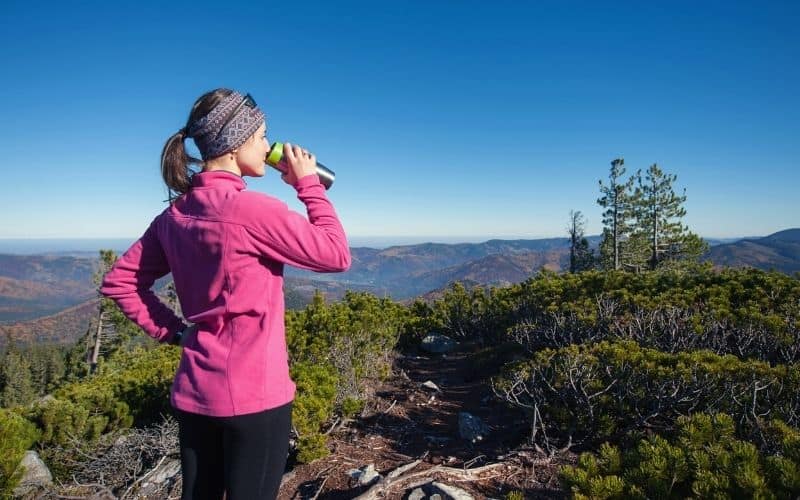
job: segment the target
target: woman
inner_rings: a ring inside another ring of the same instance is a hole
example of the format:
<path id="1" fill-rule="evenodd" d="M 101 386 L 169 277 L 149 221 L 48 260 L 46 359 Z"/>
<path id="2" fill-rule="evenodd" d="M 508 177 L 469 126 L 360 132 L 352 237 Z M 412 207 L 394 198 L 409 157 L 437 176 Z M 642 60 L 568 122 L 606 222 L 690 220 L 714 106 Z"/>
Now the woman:
<path id="1" fill-rule="evenodd" d="M 105 276 L 100 292 L 114 300 L 125 314 L 155 340 L 183 346 L 181 358 L 170 392 L 170 401 L 178 419 L 183 479 L 182 499 L 208 498 L 219 499 L 225 490 L 228 500 L 276 498 L 285 465 L 295 387 L 289 375 L 284 325 L 283 264 L 320 272 L 337 272 L 349 269 L 351 258 L 344 230 L 315 172 L 315 156 L 304 149 L 286 143 L 283 151 L 289 167 L 281 179 L 295 188 L 299 199 L 307 208 L 308 220 L 271 196 L 246 190 L 245 176 L 258 177 L 265 175 L 264 159 L 269 149 L 264 115 L 252 98 L 227 89 L 218 89 L 203 95 L 195 102 L 186 125 L 166 142 L 161 158 L 163 178 L 170 192 L 171 205 L 154 219 L 142 237 L 128 249 Z M 155 280 L 171 272 L 183 314 L 193 326 L 189 327 L 149 290 Z M 202 155 L 202 161 L 187 155 L 182 141 L 192 137 Z M 193 175 L 188 165 L 198 163 L 203 169 Z"/>

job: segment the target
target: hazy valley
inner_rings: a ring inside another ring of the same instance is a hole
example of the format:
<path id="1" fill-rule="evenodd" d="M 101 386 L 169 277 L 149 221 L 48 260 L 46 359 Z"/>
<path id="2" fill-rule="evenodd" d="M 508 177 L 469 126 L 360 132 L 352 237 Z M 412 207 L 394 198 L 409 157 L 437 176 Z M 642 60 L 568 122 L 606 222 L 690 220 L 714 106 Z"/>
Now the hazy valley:
<path id="1" fill-rule="evenodd" d="M 362 247 L 352 248 L 353 264 L 348 272 L 337 274 L 317 274 L 287 267 L 285 285 L 287 308 L 300 308 L 309 302 L 317 289 L 331 300 L 341 298 L 347 289 L 363 291 L 404 301 L 421 296 L 432 295 L 456 280 L 468 285 L 505 286 L 523 281 L 543 268 L 558 272 L 567 269 L 569 261 L 569 241 L 565 238 L 530 240 L 490 240 L 480 243 L 445 244 L 438 243 L 394 246 L 381 249 Z M 92 279 L 98 264 L 98 258 L 86 252 L 72 252 L 68 255 L 0 255 L 0 344 L 4 344 L 8 333 L 17 341 L 71 343 L 85 332 L 90 318 L 97 311 L 97 294 Z M 718 267 L 753 267 L 765 270 L 773 269 L 786 274 L 800 273 L 800 229 L 789 229 L 760 238 L 745 238 L 734 241 L 707 240 L 712 247 L 703 258 Z M 157 281 L 155 288 L 159 294 L 170 281 L 169 275 Z M 601 237 L 587 237 L 591 248 L 596 248 Z"/>

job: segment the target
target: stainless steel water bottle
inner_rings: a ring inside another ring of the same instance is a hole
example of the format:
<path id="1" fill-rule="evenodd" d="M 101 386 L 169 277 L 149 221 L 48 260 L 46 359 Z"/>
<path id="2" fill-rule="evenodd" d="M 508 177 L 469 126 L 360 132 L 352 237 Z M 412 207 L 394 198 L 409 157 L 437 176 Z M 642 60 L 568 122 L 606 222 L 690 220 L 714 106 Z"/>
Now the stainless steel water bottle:
<path id="1" fill-rule="evenodd" d="M 288 172 L 288 165 L 283 154 L 283 143 L 279 142 L 274 142 L 264 161 L 282 173 Z M 332 185 L 335 179 L 335 173 L 324 165 L 316 161 L 316 172 L 325 189 L 329 189 Z"/>

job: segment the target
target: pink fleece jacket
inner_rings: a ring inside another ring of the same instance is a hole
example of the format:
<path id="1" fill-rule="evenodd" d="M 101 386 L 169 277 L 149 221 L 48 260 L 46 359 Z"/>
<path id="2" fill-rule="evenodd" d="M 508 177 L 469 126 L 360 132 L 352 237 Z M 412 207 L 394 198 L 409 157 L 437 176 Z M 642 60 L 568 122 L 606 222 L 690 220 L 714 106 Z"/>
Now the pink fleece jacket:
<path id="1" fill-rule="evenodd" d="M 179 365 L 171 388 L 170 401 L 175 408 L 190 412 L 215 416 L 230 416 L 252 413 L 280 406 L 294 400 L 296 386 L 290 377 L 284 323 L 283 264 L 320 272 L 337 272 L 349 269 L 351 257 L 344 230 L 316 175 L 305 176 L 296 183 L 297 196 L 307 207 L 308 219 L 289 209 L 285 203 L 261 193 L 246 191 L 244 179 L 225 170 L 194 174 L 192 189 L 154 219 L 142 237 L 123 254 L 105 276 L 100 292 L 116 302 L 124 314 L 159 342 L 167 342 L 186 324 L 150 290 L 155 280 L 171 271 L 184 317 L 199 326 L 196 334 L 185 340 Z"/>

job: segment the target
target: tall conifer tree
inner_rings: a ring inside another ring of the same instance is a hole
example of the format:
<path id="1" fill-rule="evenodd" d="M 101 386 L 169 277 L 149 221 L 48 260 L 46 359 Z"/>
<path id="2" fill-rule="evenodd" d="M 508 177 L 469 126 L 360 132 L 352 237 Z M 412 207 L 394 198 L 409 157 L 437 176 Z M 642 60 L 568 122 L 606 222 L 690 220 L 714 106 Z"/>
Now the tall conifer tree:
<path id="1" fill-rule="evenodd" d="M 647 267 L 653 271 L 664 262 L 698 257 L 708 248 L 698 243 L 699 238 L 688 231 L 687 227 L 683 225 L 681 220 L 686 214 L 683 204 L 686 200 L 685 188 L 682 195 L 676 195 L 673 189 L 673 183 L 678 179 L 676 175 L 666 174 L 655 162 L 645 173 L 643 179 L 641 170 L 637 171 L 635 178 L 637 184 L 633 198 L 633 209 L 636 219 L 635 237 L 640 241 L 647 241 Z"/>
<path id="2" fill-rule="evenodd" d="M 600 250 L 603 267 L 616 270 L 621 268 L 621 258 L 623 242 L 631 231 L 630 221 L 633 216 L 631 204 L 633 177 L 623 182 L 622 177 L 625 172 L 624 161 L 621 157 L 612 161 L 609 177 L 609 186 L 604 185 L 602 180 L 599 181 L 600 190 L 603 196 L 597 200 L 598 205 L 606 209 L 603 213 L 604 230 Z"/>

